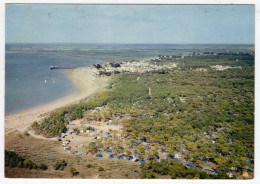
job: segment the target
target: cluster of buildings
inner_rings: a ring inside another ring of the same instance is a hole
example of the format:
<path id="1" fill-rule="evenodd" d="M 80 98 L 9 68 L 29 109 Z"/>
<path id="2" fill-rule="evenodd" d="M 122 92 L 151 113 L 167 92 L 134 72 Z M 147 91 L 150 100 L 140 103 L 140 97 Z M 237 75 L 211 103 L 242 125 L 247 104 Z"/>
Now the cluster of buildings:
<path id="1" fill-rule="evenodd" d="M 168 55 L 159 55 L 159 59 L 162 59 L 160 60 L 165 59 L 173 59 L 184 58 L 184 56 L 180 56 L 179 54 L 179 56 L 175 55 L 170 56 Z"/>
<path id="2" fill-rule="evenodd" d="M 240 67 L 234 67 L 226 66 L 218 65 L 214 65 L 216 66 L 212 66 L 210 67 L 214 70 L 220 71 L 233 68 L 242 68 Z"/>
<path id="3" fill-rule="evenodd" d="M 110 76 L 111 74 L 124 73 L 139 73 L 158 72 L 162 72 L 162 73 L 168 70 L 170 70 L 176 67 L 176 64 L 172 62 L 162 62 L 162 59 L 158 59 L 146 61 L 145 60 L 141 61 L 129 61 L 117 63 L 112 62 L 108 62 L 102 65 L 98 64 L 97 65 L 93 65 L 92 70 L 95 74 L 100 75 L 105 75 Z"/>
<path id="4" fill-rule="evenodd" d="M 254 57 L 254 52 L 248 52 L 250 53 L 244 52 L 246 53 L 242 52 L 229 52 L 231 51 L 223 52 L 212 52 L 208 51 L 210 52 L 193 52 L 193 54 L 191 55 L 196 56 L 194 55 L 203 56 L 238 56 L 240 55 L 244 56 L 248 56 L 253 55 Z"/>

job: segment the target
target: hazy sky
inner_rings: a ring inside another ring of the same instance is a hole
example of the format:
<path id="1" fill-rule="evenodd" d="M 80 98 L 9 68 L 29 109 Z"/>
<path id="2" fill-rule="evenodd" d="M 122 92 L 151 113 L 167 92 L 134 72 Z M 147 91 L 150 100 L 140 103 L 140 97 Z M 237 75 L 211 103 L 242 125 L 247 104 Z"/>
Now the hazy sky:
<path id="1" fill-rule="evenodd" d="M 20 5 L 8 4 L 6 7 L 6 43 L 14 42 L 19 43 L 170 43 L 174 44 L 183 43 L 254 43 L 254 6 L 250 5 L 35 5 Z"/>

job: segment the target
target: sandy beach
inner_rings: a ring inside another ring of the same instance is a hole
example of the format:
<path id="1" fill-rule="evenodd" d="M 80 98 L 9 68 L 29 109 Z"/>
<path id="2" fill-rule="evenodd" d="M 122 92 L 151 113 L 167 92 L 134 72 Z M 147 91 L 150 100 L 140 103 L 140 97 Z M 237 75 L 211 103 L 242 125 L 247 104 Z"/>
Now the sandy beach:
<path id="1" fill-rule="evenodd" d="M 74 82 L 79 89 L 79 91 L 73 94 L 66 97 L 50 103 L 25 110 L 25 111 L 10 115 L 5 117 L 5 134 L 8 134 L 17 130 L 22 132 L 26 130 L 34 121 L 37 121 L 45 117 L 39 116 L 41 115 L 54 110 L 60 108 L 64 106 L 78 102 L 80 99 L 88 97 L 104 89 L 108 85 L 109 81 L 109 77 L 98 77 L 93 73 L 89 67 L 82 68 L 78 68 L 69 70 L 66 72 L 68 77 Z"/>

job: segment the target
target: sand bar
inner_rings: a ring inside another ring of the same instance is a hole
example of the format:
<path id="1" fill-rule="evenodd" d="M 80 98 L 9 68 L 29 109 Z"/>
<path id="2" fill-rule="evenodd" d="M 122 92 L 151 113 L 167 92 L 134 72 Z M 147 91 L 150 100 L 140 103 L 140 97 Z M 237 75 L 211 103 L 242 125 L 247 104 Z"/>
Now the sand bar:
<path id="1" fill-rule="evenodd" d="M 5 117 L 5 134 L 8 134 L 17 130 L 22 132 L 26 130 L 34 121 L 37 121 L 43 118 L 40 115 L 54 110 L 73 103 L 77 102 L 81 99 L 92 95 L 104 89 L 108 85 L 109 81 L 109 77 L 99 77 L 94 74 L 88 66 L 83 68 L 78 68 L 69 70 L 66 72 L 68 77 L 74 82 L 79 89 L 79 92 L 73 94 L 66 97 L 50 103 L 32 108 L 25 110 L 25 111 L 10 115 Z"/>

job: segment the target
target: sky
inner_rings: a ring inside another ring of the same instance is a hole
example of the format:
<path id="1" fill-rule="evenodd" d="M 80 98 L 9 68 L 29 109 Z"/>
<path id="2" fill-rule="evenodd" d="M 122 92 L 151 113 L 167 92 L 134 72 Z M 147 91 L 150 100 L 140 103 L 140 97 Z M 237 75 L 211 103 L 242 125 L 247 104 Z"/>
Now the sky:
<path id="1" fill-rule="evenodd" d="M 255 34 L 254 16 L 255 12 L 253 5 L 62 5 L 40 4 L 6 4 L 6 43 L 107 43 L 138 44 L 212 44 L 254 44 Z"/>

